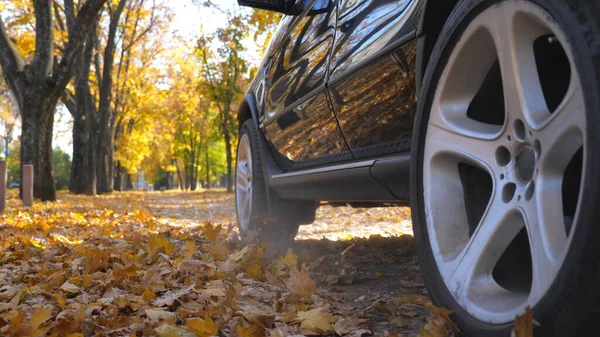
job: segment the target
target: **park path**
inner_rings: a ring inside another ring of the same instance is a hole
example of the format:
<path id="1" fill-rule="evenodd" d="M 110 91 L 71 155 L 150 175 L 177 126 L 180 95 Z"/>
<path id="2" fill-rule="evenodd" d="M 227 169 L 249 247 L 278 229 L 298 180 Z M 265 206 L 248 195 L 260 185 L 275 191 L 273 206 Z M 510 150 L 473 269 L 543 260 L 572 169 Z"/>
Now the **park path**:
<path id="1" fill-rule="evenodd" d="M 407 235 L 412 236 L 412 223 L 410 219 L 410 210 L 404 207 L 382 208 L 367 208 L 335 207 L 324 205 L 317 210 L 316 221 L 310 225 L 302 226 L 297 237 L 300 240 L 318 239 L 339 240 L 349 240 L 357 238 L 367 238 L 373 236 L 381 236 L 385 237 Z M 235 223 L 235 213 L 234 194 L 208 191 L 209 192 L 182 192 L 150 193 L 143 197 L 150 201 L 146 204 L 154 214 L 172 222 L 183 225 L 199 225 L 206 221 L 226 224 Z"/>

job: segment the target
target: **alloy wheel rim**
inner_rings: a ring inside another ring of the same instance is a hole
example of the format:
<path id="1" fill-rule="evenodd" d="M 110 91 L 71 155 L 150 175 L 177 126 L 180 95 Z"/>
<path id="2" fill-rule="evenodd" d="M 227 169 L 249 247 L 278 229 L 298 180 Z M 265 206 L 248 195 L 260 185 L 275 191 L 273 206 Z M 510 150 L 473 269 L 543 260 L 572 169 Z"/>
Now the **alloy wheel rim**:
<path id="1" fill-rule="evenodd" d="M 423 161 L 423 178 L 424 204 L 429 240 L 440 274 L 450 292 L 459 304 L 472 316 L 487 323 L 498 324 L 510 322 L 528 306 L 534 307 L 544 296 L 554 281 L 567 253 L 576 224 L 582 183 L 585 176 L 586 120 L 583 92 L 570 45 L 558 24 L 539 6 L 520 0 L 509 0 L 485 9 L 465 29 L 452 52 L 442 73 L 433 99 L 427 130 Z M 541 38 L 560 45 L 566 57 L 569 76 L 564 95 L 552 112 L 541 79 L 541 71 L 536 63 L 534 46 Z M 504 97 L 504 122 L 494 124 L 473 119 L 468 114 L 470 105 L 495 61 L 499 67 Z M 474 221 L 467 214 L 473 189 L 482 188 L 485 184 L 464 185 L 475 176 L 463 172 L 481 172 L 489 177 L 489 200 Z M 506 252 L 514 248 L 517 241 L 527 241 L 531 265 L 529 271 L 519 271 L 522 265 L 505 263 Z M 564 189 L 577 196 L 574 211 L 565 211 Z M 573 160 L 580 160 L 579 180 L 569 179 L 567 187 L 567 170 L 570 178 Z M 501 261 L 503 275 L 497 272 Z M 516 280 L 509 283 L 504 280 L 512 277 Z M 523 276 L 511 276 L 521 272 Z"/>
<path id="2" fill-rule="evenodd" d="M 243 134 L 240 139 L 238 147 L 236 170 L 236 208 L 239 224 L 242 230 L 247 231 L 249 227 L 251 215 L 252 197 L 252 156 L 249 138 L 247 134 Z"/>

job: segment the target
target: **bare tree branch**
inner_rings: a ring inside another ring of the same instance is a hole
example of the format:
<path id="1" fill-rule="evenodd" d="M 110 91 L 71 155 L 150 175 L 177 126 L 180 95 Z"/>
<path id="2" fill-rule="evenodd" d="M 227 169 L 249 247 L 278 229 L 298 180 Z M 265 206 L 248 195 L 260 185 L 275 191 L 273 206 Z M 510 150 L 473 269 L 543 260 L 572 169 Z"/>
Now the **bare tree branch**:
<path id="1" fill-rule="evenodd" d="M 64 0 L 65 12 L 66 19 L 67 25 L 67 29 L 69 36 L 69 40 L 71 39 L 73 32 L 73 28 L 75 21 L 75 11 L 74 7 L 73 0 Z"/>
<path id="2" fill-rule="evenodd" d="M 156 2 L 154 0 L 153 5 L 151 12 L 150 22 L 149 25 L 136 37 L 134 34 L 134 38 L 123 48 L 126 52 L 128 50 L 140 40 L 149 32 L 151 31 L 154 25 L 154 18 L 156 6 Z M 140 9 L 144 2 L 144 0 L 140 1 Z M 137 28 L 137 24 L 136 22 L 136 26 Z"/>
<path id="3" fill-rule="evenodd" d="M 125 8 L 126 0 L 120 0 L 116 9 L 111 15 L 107 43 L 104 54 L 103 81 L 101 82 L 100 93 L 100 103 L 99 110 L 101 114 L 107 113 L 110 107 L 112 92 L 112 72 L 114 60 L 114 54 L 116 46 L 115 43 L 115 38 L 117 31 L 120 16 Z"/>
<path id="4" fill-rule="evenodd" d="M 3 73 L 7 81 L 7 83 L 14 93 L 21 91 L 16 80 L 17 73 L 24 69 L 25 64 L 21 56 L 11 41 L 7 34 L 1 16 L 0 19 L 0 65 L 3 69 Z"/>
<path id="5" fill-rule="evenodd" d="M 67 89 L 65 89 L 62 94 L 61 96 L 61 100 L 65 105 L 70 114 L 74 117 L 76 117 L 77 109 L 77 104 L 74 98 L 74 95 Z"/>
<path id="6" fill-rule="evenodd" d="M 60 5 L 55 1 L 57 0 L 52 0 L 53 4 L 55 19 L 57 23 L 60 30 L 62 31 L 66 31 L 67 28 L 66 27 L 61 15 L 60 14 Z"/>
<path id="7" fill-rule="evenodd" d="M 93 29 L 96 16 L 97 16 L 100 10 L 107 0 L 88 0 L 81 8 L 73 25 L 72 33 L 67 44 L 61 61 L 58 67 L 58 72 L 54 76 L 56 83 L 56 87 L 61 88 L 65 87 L 70 79 L 75 65 L 89 29 Z"/>
<path id="8" fill-rule="evenodd" d="M 98 87 L 100 87 L 101 83 L 103 83 L 102 70 L 102 68 L 100 60 L 100 43 L 99 39 L 95 39 L 95 43 L 94 64 Z"/>

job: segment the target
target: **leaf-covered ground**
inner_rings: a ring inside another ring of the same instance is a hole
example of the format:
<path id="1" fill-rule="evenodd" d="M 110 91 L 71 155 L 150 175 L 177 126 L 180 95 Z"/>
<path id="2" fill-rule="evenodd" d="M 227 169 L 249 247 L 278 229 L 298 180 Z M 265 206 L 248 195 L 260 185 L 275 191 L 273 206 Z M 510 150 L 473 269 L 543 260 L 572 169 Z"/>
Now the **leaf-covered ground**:
<path id="1" fill-rule="evenodd" d="M 293 250 L 274 260 L 265 258 L 265 247 L 258 244 L 244 246 L 236 238 L 233 223 L 232 195 L 223 193 L 126 193 L 95 197 L 84 197 L 61 194 L 59 202 L 35 205 L 30 209 L 23 208 L 13 195 L 5 212 L 0 215 L 0 336 L 266 336 L 323 335 L 356 336 L 452 336 L 457 331 L 446 310 L 429 305 L 419 273 L 412 236 L 403 234 L 410 233 L 408 210 L 400 208 L 356 210 L 348 208 L 321 207 L 316 225 L 303 227 Z"/>

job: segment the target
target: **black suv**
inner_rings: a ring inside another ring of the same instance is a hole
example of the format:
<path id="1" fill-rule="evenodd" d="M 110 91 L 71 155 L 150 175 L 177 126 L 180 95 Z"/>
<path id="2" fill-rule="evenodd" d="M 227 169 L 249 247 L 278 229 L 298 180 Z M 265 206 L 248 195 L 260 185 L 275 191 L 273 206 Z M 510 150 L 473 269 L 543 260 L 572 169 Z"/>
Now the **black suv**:
<path id="1" fill-rule="evenodd" d="M 591 336 L 596 329 L 594 318 L 600 318 L 600 208 L 595 204 L 599 196 L 600 135 L 600 1 L 589 0 L 238 0 L 242 5 L 285 13 L 239 111 L 240 134 L 236 170 L 236 207 L 241 236 L 246 239 L 259 237 L 281 247 L 293 240 L 299 225 L 312 223 L 319 202 L 342 203 L 357 206 L 382 205 L 410 205 L 422 273 L 434 303 L 450 309 L 462 332 L 469 336 L 510 336 L 515 316 L 530 308 L 539 324 L 539 336 Z"/>

